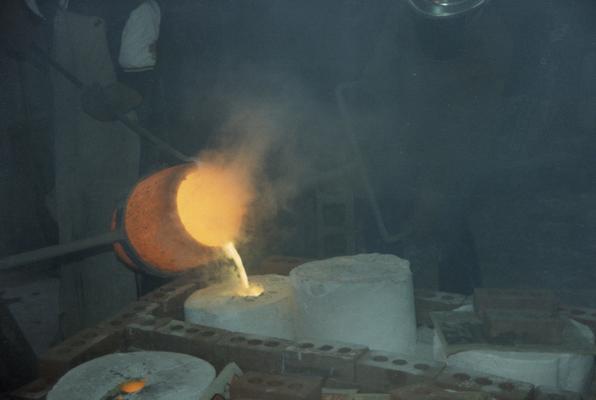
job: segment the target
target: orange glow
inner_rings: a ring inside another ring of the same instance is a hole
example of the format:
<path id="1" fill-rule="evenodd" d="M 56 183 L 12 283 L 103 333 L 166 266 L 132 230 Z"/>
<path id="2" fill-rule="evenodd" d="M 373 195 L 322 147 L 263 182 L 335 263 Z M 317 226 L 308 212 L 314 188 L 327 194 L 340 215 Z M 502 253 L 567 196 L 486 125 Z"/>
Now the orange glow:
<path id="1" fill-rule="evenodd" d="M 178 215 L 186 231 L 197 241 L 207 246 L 216 247 L 222 247 L 237 238 L 240 234 L 243 220 L 252 197 L 252 192 L 247 172 L 236 165 L 205 161 L 199 163 L 195 170 L 188 174 L 180 184 L 176 197 Z"/>
<path id="2" fill-rule="evenodd" d="M 145 381 L 141 379 L 136 379 L 138 380 L 131 380 L 121 384 L 119 387 L 120 391 L 127 394 L 136 393 L 143 389 L 145 385 Z"/>
<path id="3" fill-rule="evenodd" d="M 248 285 L 250 286 L 246 288 L 242 287 L 239 287 L 234 291 L 234 295 L 242 297 L 257 297 L 261 295 L 264 291 L 264 289 L 262 286 L 253 283 L 253 284 Z"/>

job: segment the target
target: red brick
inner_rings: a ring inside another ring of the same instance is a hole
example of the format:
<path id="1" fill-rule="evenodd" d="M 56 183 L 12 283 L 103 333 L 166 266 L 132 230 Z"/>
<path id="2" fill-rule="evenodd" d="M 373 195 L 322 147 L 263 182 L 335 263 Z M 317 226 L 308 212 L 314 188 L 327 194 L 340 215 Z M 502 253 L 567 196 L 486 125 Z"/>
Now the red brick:
<path id="1" fill-rule="evenodd" d="M 520 400 L 533 399 L 534 391 L 534 386 L 528 383 L 516 381 L 492 375 L 479 373 L 474 371 L 463 370 L 450 367 L 446 367 L 435 379 L 435 384 L 440 387 L 460 391 L 478 391 L 490 394 L 495 400 Z"/>
<path id="2" fill-rule="evenodd" d="M 161 287 L 158 289 L 142 297 L 141 300 L 155 303 L 159 305 L 153 314 L 163 317 L 168 317 L 173 319 L 184 320 L 184 303 L 189 296 L 198 289 L 200 285 L 197 283 L 184 283 L 185 281 L 175 281 Z"/>
<path id="3" fill-rule="evenodd" d="M 320 378 L 265 374 L 257 372 L 248 372 L 242 376 L 235 378 L 232 382 L 230 388 L 230 400 L 238 400 L 244 398 L 253 398 L 263 400 L 321 400 L 321 391 L 322 379 Z"/>
<path id="4" fill-rule="evenodd" d="M 340 379 L 330 378 L 326 378 L 324 384 L 324 388 L 332 390 L 332 389 L 355 390 L 359 391 L 363 388 L 356 382 L 354 381 L 349 381 Z"/>
<path id="5" fill-rule="evenodd" d="M 124 336 L 121 330 L 115 330 L 101 327 L 84 330 L 72 336 L 57 346 L 53 347 L 40 357 L 39 364 L 39 375 L 50 381 L 56 380 L 69 370 L 74 367 L 84 362 L 100 356 L 115 352 L 124 348 Z"/>
<path id="6" fill-rule="evenodd" d="M 321 400 L 353 400 L 355 394 L 357 394 L 359 390 L 350 388 L 344 388 L 336 389 L 328 386 L 327 380 L 324 384 L 322 391 L 322 395 Z"/>
<path id="7" fill-rule="evenodd" d="M 17 400 L 44 400 L 49 392 L 54 385 L 42 378 L 36 380 L 25 385 L 11 393 L 10 399 Z"/>
<path id="8" fill-rule="evenodd" d="M 223 337 L 218 343 L 227 362 L 234 362 L 243 370 L 249 370 L 270 373 L 281 373 L 284 366 L 283 362 L 284 351 L 292 342 L 281 339 L 241 333 L 234 333 Z"/>
<path id="9" fill-rule="evenodd" d="M 460 294 L 443 292 L 423 289 L 415 289 L 415 301 L 416 319 L 418 326 L 422 325 L 432 327 L 432 321 L 429 314 L 430 312 L 441 311 L 451 311 L 463 305 L 466 301 L 467 297 Z"/>
<path id="10" fill-rule="evenodd" d="M 561 315 L 567 317 L 585 325 L 587 325 L 596 335 L 596 309 L 591 308 L 577 307 L 562 306 L 560 309 Z"/>
<path id="11" fill-rule="evenodd" d="M 558 307 L 558 300 L 554 292 L 549 290 L 527 289 L 503 289 L 477 288 L 474 292 L 474 308 L 475 312 L 481 315 L 488 309 L 525 311 L 536 311 L 552 315 L 556 314 Z"/>
<path id="12" fill-rule="evenodd" d="M 534 400 L 581 400 L 582 396 L 579 394 L 567 391 L 562 391 L 550 390 L 542 388 L 536 388 Z"/>
<path id="13" fill-rule="evenodd" d="M 330 341 L 311 341 L 304 340 L 296 342 L 289 346 L 284 352 L 284 364 L 286 371 L 293 373 L 315 375 L 347 382 L 354 382 L 356 377 L 356 362 L 365 354 L 368 349 L 364 346 Z"/>
<path id="14" fill-rule="evenodd" d="M 153 315 L 159 307 L 159 305 L 155 303 L 146 301 L 137 301 L 129 305 L 109 319 L 102 322 L 99 326 L 107 329 L 118 330 L 123 330 L 126 325 L 130 322 L 133 321 L 141 316 L 149 315 Z"/>
<path id="15" fill-rule="evenodd" d="M 424 382 L 431 382 L 441 371 L 444 367 L 444 364 L 426 360 L 418 360 L 414 358 L 394 353 L 375 351 L 370 351 L 362 356 L 356 365 L 356 381 L 364 391 L 374 392 L 381 391 L 386 391 L 397 387 Z"/>
<path id="16" fill-rule="evenodd" d="M 182 321 L 167 319 L 158 319 L 156 323 L 152 324 L 148 321 L 129 324 L 127 327 L 127 341 L 130 347 L 139 349 L 177 352 L 192 355 L 203 359 L 209 362 L 219 370 L 225 362 L 223 355 L 223 348 L 216 343 L 224 337 L 231 334 L 231 332 L 219 329 L 187 323 Z"/>
<path id="17" fill-rule="evenodd" d="M 489 309 L 483 313 L 483 325 L 486 337 L 492 342 L 498 343 L 504 341 L 508 343 L 525 344 L 538 344 L 555 345 L 562 343 L 562 336 L 564 325 L 564 320 L 557 315 L 547 314 L 541 312 L 531 311 L 515 311 L 493 310 Z"/>
<path id="18" fill-rule="evenodd" d="M 452 391 L 429 384 L 421 384 L 417 385 L 411 385 L 398 388 L 391 392 L 391 399 L 394 400 L 492 400 L 490 394 L 477 391 L 468 391 L 464 392 L 458 391 Z"/>
<path id="19" fill-rule="evenodd" d="M 128 321 L 125 327 L 125 338 L 126 348 L 130 350 L 142 349 L 143 350 L 159 350 L 158 345 L 159 339 L 156 335 L 157 328 L 172 321 L 170 318 L 162 318 L 149 314 L 142 314 L 137 316 L 137 318 Z"/>

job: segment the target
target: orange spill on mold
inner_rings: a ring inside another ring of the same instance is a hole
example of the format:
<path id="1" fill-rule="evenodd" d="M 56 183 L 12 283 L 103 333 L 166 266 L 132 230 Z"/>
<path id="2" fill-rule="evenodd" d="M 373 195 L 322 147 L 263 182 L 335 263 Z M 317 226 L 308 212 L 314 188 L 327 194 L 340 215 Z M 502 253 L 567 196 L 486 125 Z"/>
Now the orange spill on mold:
<path id="1" fill-rule="evenodd" d="M 196 169 L 187 175 L 180 185 L 177 192 L 177 208 L 180 219 L 187 232 L 197 241 L 207 246 L 216 247 L 222 247 L 238 238 L 247 209 L 252 197 L 252 192 L 247 172 L 237 165 L 225 165 L 206 161 L 198 164 Z"/>
<path id="2" fill-rule="evenodd" d="M 134 380 L 130 380 L 126 382 L 121 384 L 119 387 L 120 391 L 127 394 L 136 393 L 143 389 L 145 386 L 145 381 L 141 379 L 138 379 Z"/>

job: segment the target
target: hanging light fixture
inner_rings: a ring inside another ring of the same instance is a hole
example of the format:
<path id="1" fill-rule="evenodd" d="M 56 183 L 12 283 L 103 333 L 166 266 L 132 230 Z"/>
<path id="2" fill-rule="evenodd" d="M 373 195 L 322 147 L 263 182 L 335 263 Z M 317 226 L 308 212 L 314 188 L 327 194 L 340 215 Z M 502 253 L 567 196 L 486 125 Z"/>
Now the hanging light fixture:
<path id="1" fill-rule="evenodd" d="M 488 0 L 407 0 L 411 7 L 412 7 L 418 12 L 427 17 L 436 18 L 446 18 L 453 17 L 465 14 L 477 9 L 488 3 Z"/>

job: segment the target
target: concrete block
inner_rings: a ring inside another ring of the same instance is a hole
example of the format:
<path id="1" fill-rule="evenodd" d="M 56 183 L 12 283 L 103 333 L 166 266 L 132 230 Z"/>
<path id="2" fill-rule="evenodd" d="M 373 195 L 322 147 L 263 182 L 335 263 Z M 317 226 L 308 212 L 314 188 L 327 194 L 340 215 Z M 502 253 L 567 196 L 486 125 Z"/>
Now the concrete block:
<path id="1" fill-rule="evenodd" d="M 40 378 L 36 380 L 27 384 L 16 390 L 10 394 L 10 399 L 17 400 L 44 400 L 49 392 L 54 385 L 43 378 Z"/>
<path id="2" fill-rule="evenodd" d="M 241 333 L 234 333 L 223 337 L 217 344 L 222 349 L 223 355 L 228 362 L 234 362 L 243 370 L 249 370 L 270 373 L 282 373 L 284 365 L 284 350 L 293 343 L 289 341 L 281 339 Z"/>
<path id="3" fill-rule="evenodd" d="M 411 385 L 402 387 L 391 392 L 391 399 L 394 400 L 492 400 L 490 394 L 476 391 L 459 392 L 461 391 L 452 391 L 448 390 L 428 384 L 423 384 L 421 385 Z"/>
<path id="4" fill-rule="evenodd" d="M 596 336 L 596 309 L 592 308 L 578 307 L 561 306 L 560 311 L 561 315 L 574 320 L 578 322 L 588 326 L 594 333 Z"/>
<path id="5" fill-rule="evenodd" d="M 466 296 L 460 294 L 443 292 L 424 289 L 417 289 L 414 291 L 416 318 L 418 327 L 422 325 L 430 327 L 433 326 L 429 313 L 437 311 L 451 311 L 461 306 L 466 302 L 467 298 Z"/>
<path id="6" fill-rule="evenodd" d="M 523 311 L 495 310 L 488 309 L 482 314 L 484 331 L 487 338 L 492 342 L 497 343 L 536 344 L 556 345 L 562 343 L 562 335 L 565 324 L 565 321 L 557 315 L 534 311 Z"/>
<path id="7" fill-rule="evenodd" d="M 354 382 L 356 377 L 356 362 L 369 350 L 365 346 L 341 343 L 340 342 L 311 340 L 301 340 L 287 347 L 284 353 L 284 364 L 286 372 L 320 376 L 346 382 Z"/>
<path id="8" fill-rule="evenodd" d="M 192 293 L 198 289 L 200 285 L 197 283 L 183 283 L 186 281 L 173 281 L 142 297 L 141 300 L 158 304 L 158 306 L 154 313 L 155 315 L 180 320 L 184 320 L 184 302 Z"/>
<path id="9" fill-rule="evenodd" d="M 488 393 L 496 400 L 526 400 L 533 399 L 534 391 L 534 386 L 528 383 L 511 380 L 504 378 L 473 371 L 463 370 L 450 367 L 446 367 L 435 379 L 435 384 L 440 387 L 463 392 L 472 391 Z"/>
<path id="10" fill-rule="evenodd" d="M 95 328 L 85 329 L 72 336 L 60 344 L 52 348 L 39 358 L 39 375 L 49 381 L 55 381 L 72 368 L 84 362 L 97 357 L 118 351 L 124 348 L 124 336 L 121 330 L 110 329 L 105 327 L 100 326 Z"/>
<path id="11" fill-rule="evenodd" d="M 363 390 L 371 392 L 380 391 L 387 391 L 398 387 L 420 383 L 431 382 L 441 371 L 444 368 L 444 364 L 435 362 L 431 360 L 418 360 L 409 356 L 404 356 L 399 354 L 377 351 L 369 351 L 362 356 L 356 365 L 356 381 Z"/>
<path id="12" fill-rule="evenodd" d="M 474 311 L 480 315 L 489 309 L 523 311 L 534 311 L 552 315 L 555 315 L 559 308 L 558 299 L 553 291 L 548 290 L 530 289 L 507 289 L 477 288 L 474 292 Z"/>
<path id="13" fill-rule="evenodd" d="M 247 372 L 242 376 L 235 378 L 232 382 L 230 388 L 230 400 L 238 400 L 244 398 L 251 398 L 263 400 L 321 400 L 321 395 L 322 379 L 313 377 L 303 377 L 283 375 L 275 375 L 256 372 Z"/>

